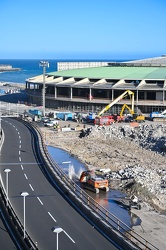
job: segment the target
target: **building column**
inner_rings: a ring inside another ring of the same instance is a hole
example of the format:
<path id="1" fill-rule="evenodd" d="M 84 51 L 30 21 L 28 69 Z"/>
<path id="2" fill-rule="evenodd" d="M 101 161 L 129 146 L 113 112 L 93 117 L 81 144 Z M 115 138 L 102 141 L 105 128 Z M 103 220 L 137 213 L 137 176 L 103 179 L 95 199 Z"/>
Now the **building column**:
<path id="1" fill-rule="evenodd" d="M 32 84 L 28 83 L 28 93 L 31 89 L 31 85 Z"/>
<path id="2" fill-rule="evenodd" d="M 73 96 L 73 90 L 71 86 L 70 91 L 70 97 L 72 100 Z"/>
<path id="3" fill-rule="evenodd" d="M 163 88 L 163 104 L 164 106 L 165 98 L 165 92 Z"/>
<path id="4" fill-rule="evenodd" d="M 93 100 L 92 99 L 92 91 L 90 87 L 89 92 L 89 101 Z"/>
<path id="5" fill-rule="evenodd" d="M 138 105 L 138 90 L 136 90 L 136 105 Z"/>
<path id="6" fill-rule="evenodd" d="M 112 88 L 112 102 L 114 99 L 114 90 Z"/>
<path id="7" fill-rule="evenodd" d="M 35 95 L 36 84 L 34 84 L 34 89 L 33 87 L 34 92 L 33 90 L 34 94 Z"/>
<path id="8" fill-rule="evenodd" d="M 55 85 L 55 90 L 54 88 L 55 91 L 55 95 L 54 93 L 55 100 L 57 97 L 57 87 Z"/>

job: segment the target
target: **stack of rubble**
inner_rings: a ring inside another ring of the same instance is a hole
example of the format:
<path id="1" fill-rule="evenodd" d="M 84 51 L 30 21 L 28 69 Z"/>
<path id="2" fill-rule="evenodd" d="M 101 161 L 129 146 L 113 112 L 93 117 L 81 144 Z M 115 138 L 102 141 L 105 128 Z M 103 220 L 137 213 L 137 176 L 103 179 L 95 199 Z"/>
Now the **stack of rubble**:
<path id="1" fill-rule="evenodd" d="M 132 127 L 129 125 L 116 126 L 116 124 L 112 126 L 98 127 L 92 127 L 91 132 L 87 135 L 80 138 L 78 134 L 65 133 L 58 134 L 56 138 L 51 145 L 59 147 L 67 151 L 78 158 L 89 168 L 110 168 L 112 172 L 116 173 L 116 178 L 125 179 L 128 175 L 129 179 L 134 179 L 136 183 L 142 187 L 142 191 L 147 189 L 148 197 L 151 193 L 151 199 L 155 205 L 162 209 L 166 209 L 166 170 L 165 166 L 166 148 L 166 125 L 157 125 L 153 124 L 143 124 L 137 127 Z"/>

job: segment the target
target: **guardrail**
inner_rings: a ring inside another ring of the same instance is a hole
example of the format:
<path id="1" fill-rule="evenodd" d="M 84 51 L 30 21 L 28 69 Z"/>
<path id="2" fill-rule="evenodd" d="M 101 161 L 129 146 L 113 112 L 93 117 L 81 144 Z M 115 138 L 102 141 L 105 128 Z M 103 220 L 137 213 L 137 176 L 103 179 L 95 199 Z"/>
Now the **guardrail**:
<path id="1" fill-rule="evenodd" d="M 47 165 L 50 169 L 48 170 L 50 175 L 57 180 L 58 180 L 59 185 L 63 186 L 65 189 L 66 194 L 70 194 L 70 198 L 72 198 L 76 203 L 76 200 L 80 202 L 80 203 L 84 205 L 84 207 L 91 211 L 100 221 L 99 225 L 103 224 L 107 226 L 105 227 L 109 230 L 108 231 L 112 231 L 118 235 L 119 237 L 123 237 L 123 240 L 126 241 L 126 240 L 131 244 L 132 244 L 131 248 L 127 248 L 132 250 L 134 245 L 135 249 L 139 249 L 144 250 L 142 249 L 151 250 L 160 250 L 137 233 L 131 228 L 102 206 L 98 203 L 81 188 L 76 184 L 73 180 L 69 179 L 68 175 L 62 170 L 49 154 L 45 144 L 43 136 L 40 129 L 35 123 L 31 123 L 31 126 L 34 128 L 38 135 L 40 148 L 41 151 L 43 156 L 45 155 L 44 159 L 47 163 Z M 109 236 L 109 232 L 108 233 Z"/>

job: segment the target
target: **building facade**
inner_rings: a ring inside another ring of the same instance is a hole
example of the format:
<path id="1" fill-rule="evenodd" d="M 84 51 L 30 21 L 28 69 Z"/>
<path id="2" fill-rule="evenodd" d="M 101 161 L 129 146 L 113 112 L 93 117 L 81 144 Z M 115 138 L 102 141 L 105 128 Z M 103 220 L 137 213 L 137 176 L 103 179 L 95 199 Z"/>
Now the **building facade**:
<path id="1" fill-rule="evenodd" d="M 26 92 L 29 98 L 29 101 L 33 104 L 42 105 L 43 87 L 43 80 L 45 83 L 45 102 L 46 108 L 84 112 L 98 112 L 120 95 L 126 90 L 130 90 L 134 92 L 135 100 L 135 108 L 143 113 L 149 113 L 153 111 L 161 111 L 166 109 L 166 56 L 130 62 L 118 63 L 106 63 L 102 66 L 96 66 L 93 61 L 93 66 L 85 67 L 80 62 L 76 64 L 76 68 L 69 69 L 69 64 L 66 66 L 67 70 L 62 70 L 62 67 L 59 67 L 60 71 L 45 74 L 45 76 L 41 75 L 26 80 Z M 123 104 L 127 104 L 130 105 L 130 101 L 128 97 L 121 100 L 109 110 L 109 113 L 120 113 Z"/>

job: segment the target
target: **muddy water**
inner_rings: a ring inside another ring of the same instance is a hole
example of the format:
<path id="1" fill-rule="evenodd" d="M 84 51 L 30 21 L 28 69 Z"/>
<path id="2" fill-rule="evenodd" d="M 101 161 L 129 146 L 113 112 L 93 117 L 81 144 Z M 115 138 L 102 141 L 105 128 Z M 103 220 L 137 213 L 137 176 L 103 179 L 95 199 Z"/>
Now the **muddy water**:
<path id="1" fill-rule="evenodd" d="M 142 224 L 141 223 L 141 221 L 139 217 L 132 213 L 127 209 L 116 203 L 115 200 L 123 199 L 126 195 L 126 194 L 121 192 L 117 190 L 113 190 L 109 189 L 111 190 L 107 192 L 101 191 L 97 194 L 87 190 L 86 191 L 92 198 L 100 204 L 126 224 L 130 227 L 138 225 Z M 80 176 L 82 171 L 86 170 L 85 165 L 82 163 L 77 159 L 73 157 L 65 151 L 58 148 L 56 148 L 48 146 L 48 148 L 47 146 L 49 152 L 52 157 L 56 162 L 64 171 L 69 177 L 77 182 L 78 182 Z"/>

